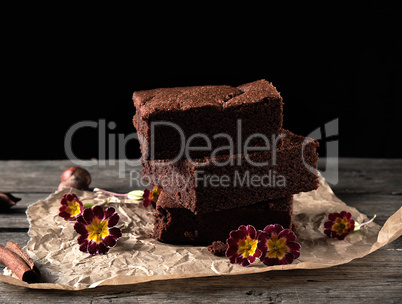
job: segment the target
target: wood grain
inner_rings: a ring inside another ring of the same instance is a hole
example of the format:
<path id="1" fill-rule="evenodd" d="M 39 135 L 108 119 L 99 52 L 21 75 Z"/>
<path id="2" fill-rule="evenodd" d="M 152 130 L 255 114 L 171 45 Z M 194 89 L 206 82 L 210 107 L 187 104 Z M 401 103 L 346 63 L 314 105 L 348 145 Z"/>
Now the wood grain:
<path id="1" fill-rule="evenodd" d="M 344 265 L 326 269 L 314 270 L 277 271 L 254 275 L 203 278 L 146 283 L 128 287 L 105 287 L 76 292 L 32 290 L 5 284 L 0 282 L 0 303 L 42 303 L 46 301 L 54 303 L 213 303 L 340 303 L 400 303 L 402 299 L 402 237 L 394 242 L 367 256 Z M 340 159 L 339 168 L 339 184 L 331 186 L 336 194 L 349 205 L 368 215 L 377 214 L 376 222 L 382 226 L 386 219 L 402 206 L 402 160 L 394 159 Z M 28 240 L 27 231 L 29 226 L 25 214 L 27 206 L 46 197 L 57 189 L 62 171 L 73 164 L 69 161 L 0 161 L 0 191 L 10 192 L 23 199 L 7 213 L 0 214 L 0 245 L 12 240 L 24 246 Z M 129 172 L 138 168 L 123 167 L 116 164 L 112 166 L 101 166 L 87 167 L 93 178 L 91 186 L 122 192 L 127 192 L 141 187 L 135 184 L 130 186 Z M 126 174 L 126 178 L 119 178 L 119 169 Z M 320 168 L 324 167 L 326 159 L 320 159 Z"/>

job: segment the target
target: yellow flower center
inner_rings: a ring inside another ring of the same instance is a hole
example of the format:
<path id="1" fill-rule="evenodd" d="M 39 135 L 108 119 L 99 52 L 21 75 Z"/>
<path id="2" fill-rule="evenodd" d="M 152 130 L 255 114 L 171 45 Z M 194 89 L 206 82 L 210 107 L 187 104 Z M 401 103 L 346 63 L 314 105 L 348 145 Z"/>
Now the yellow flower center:
<path id="1" fill-rule="evenodd" d="M 246 239 L 239 240 L 238 243 L 238 249 L 237 253 L 240 255 L 241 253 L 245 259 L 246 258 L 249 256 L 254 254 L 256 250 L 258 241 L 257 240 L 253 240 L 250 236 L 247 236 Z"/>
<path id="2" fill-rule="evenodd" d="M 102 242 L 103 238 L 104 238 L 109 235 L 108 225 L 108 221 L 104 220 L 100 221 L 99 219 L 94 219 L 91 224 L 86 226 L 86 228 L 89 234 L 88 236 L 88 240 L 90 241 L 94 240 L 97 244 L 98 243 Z"/>
<path id="3" fill-rule="evenodd" d="M 150 197 L 151 201 L 156 202 L 160 194 L 161 190 L 161 188 L 157 187 L 156 187 L 153 189 L 152 190 L 150 194 Z"/>
<path id="4" fill-rule="evenodd" d="M 72 217 L 74 217 L 78 215 L 81 211 L 79 203 L 74 200 L 70 201 L 68 201 L 68 206 L 66 210 L 71 216 Z"/>
<path id="5" fill-rule="evenodd" d="M 338 218 L 340 217 L 336 218 L 335 222 L 332 227 L 331 229 L 337 233 L 339 235 L 341 235 L 347 232 L 350 227 L 350 224 L 348 220 L 344 218 Z"/>
<path id="6" fill-rule="evenodd" d="M 282 237 L 278 239 L 278 236 L 274 233 L 269 240 L 267 242 L 267 246 L 268 250 L 267 255 L 270 258 L 275 258 L 282 259 L 285 255 L 285 253 L 290 251 L 290 249 L 286 244 L 286 239 Z"/>

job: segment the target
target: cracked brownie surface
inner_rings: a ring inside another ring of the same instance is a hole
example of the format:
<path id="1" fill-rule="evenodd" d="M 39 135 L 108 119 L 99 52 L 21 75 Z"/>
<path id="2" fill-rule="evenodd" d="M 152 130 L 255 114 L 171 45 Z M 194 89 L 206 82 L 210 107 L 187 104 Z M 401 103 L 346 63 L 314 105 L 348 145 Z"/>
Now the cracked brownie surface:
<path id="1" fill-rule="evenodd" d="M 133 122 L 139 136 L 141 151 L 143 156 L 148 159 L 174 159 L 179 155 L 183 148 L 183 142 L 196 134 L 203 134 L 192 139 L 191 147 L 209 147 L 190 152 L 192 158 L 211 155 L 212 151 L 228 145 L 227 135 L 233 140 L 233 151 L 242 153 L 244 144 L 248 137 L 254 134 L 261 134 L 271 140 L 272 136 L 279 134 L 283 120 L 283 104 L 281 95 L 272 84 L 264 79 L 234 87 L 224 85 L 165 88 L 134 92 L 133 99 L 136 110 Z M 248 146 L 265 146 L 267 142 L 257 136 L 248 141 Z M 161 122 L 173 123 L 176 127 L 164 124 L 154 125 L 154 133 L 151 132 L 151 124 Z M 227 154 L 228 150 L 223 150 L 216 154 Z M 216 135 L 224 133 L 226 137 L 216 137 Z M 205 137 L 210 140 L 211 146 L 206 142 Z M 280 139 L 276 144 L 280 147 Z"/>

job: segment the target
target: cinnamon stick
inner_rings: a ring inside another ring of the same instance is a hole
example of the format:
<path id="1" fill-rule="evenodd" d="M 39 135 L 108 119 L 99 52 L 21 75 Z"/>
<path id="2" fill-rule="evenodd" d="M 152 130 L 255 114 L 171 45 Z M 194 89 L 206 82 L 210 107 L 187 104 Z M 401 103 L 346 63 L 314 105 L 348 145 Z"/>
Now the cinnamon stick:
<path id="1" fill-rule="evenodd" d="M 35 267 L 33 260 L 29 257 L 27 253 L 23 250 L 19 244 L 12 242 L 7 242 L 5 247 L 18 255 L 24 260 L 31 269 L 33 269 L 33 267 Z"/>
<path id="2" fill-rule="evenodd" d="M 9 268 L 19 279 L 28 283 L 35 283 L 39 281 L 40 276 L 39 271 L 36 267 L 33 262 L 22 248 L 16 243 L 8 242 L 6 247 L 0 246 L 0 262 Z"/>

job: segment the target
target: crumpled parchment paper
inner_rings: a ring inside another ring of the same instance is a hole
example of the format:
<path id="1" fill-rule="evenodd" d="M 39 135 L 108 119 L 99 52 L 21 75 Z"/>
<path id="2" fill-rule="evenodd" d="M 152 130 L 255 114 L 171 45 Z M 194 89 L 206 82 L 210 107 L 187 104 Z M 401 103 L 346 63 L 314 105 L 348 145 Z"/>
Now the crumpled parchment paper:
<path id="1" fill-rule="evenodd" d="M 26 212 L 31 225 L 29 231 L 30 240 L 25 248 L 41 271 L 43 283 L 29 285 L 16 279 L 6 268 L 0 280 L 8 283 L 32 288 L 76 290 L 105 285 L 135 284 L 149 281 L 208 276 L 255 273 L 276 270 L 324 268 L 347 263 L 354 259 L 363 257 L 389 243 L 402 235 L 402 208 L 389 218 L 383 227 L 372 223 L 349 235 L 342 241 L 331 239 L 323 234 L 323 226 L 329 213 L 345 210 L 351 212 L 354 219 L 360 223 L 368 220 L 367 216 L 348 206 L 335 196 L 329 185 L 320 176 L 320 185 L 318 190 L 294 195 L 294 221 L 297 226 L 298 241 L 302 246 L 300 258 L 292 264 L 267 267 L 259 261 L 249 267 L 230 264 L 226 257 L 216 257 L 209 253 L 206 247 L 199 246 L 163 244 L 146 236 L 153 228 L 153 207 L 144 209 L 140 202 L 123 198 L 112 197 L 106 194 L 80 191 L 73 189 L 67 189 L 54 193 L 44 200 L 31 205 Z M 107 255 L 102 256 L 98 255 L 94 256 L 78 251 L 77 235 L 73 228 L 74 222 L 68 222 L 58 216 L 61 196 L 70 192 L 76 193 L 83 203 L 92 202 L 103 206 L 110 205 L 116 208 L 121 217 L 118 227 L 122 229 L 123 235 L 116 247 L 112 248 Z M 260 230 L 265 227 L 255 227 Z"/>

